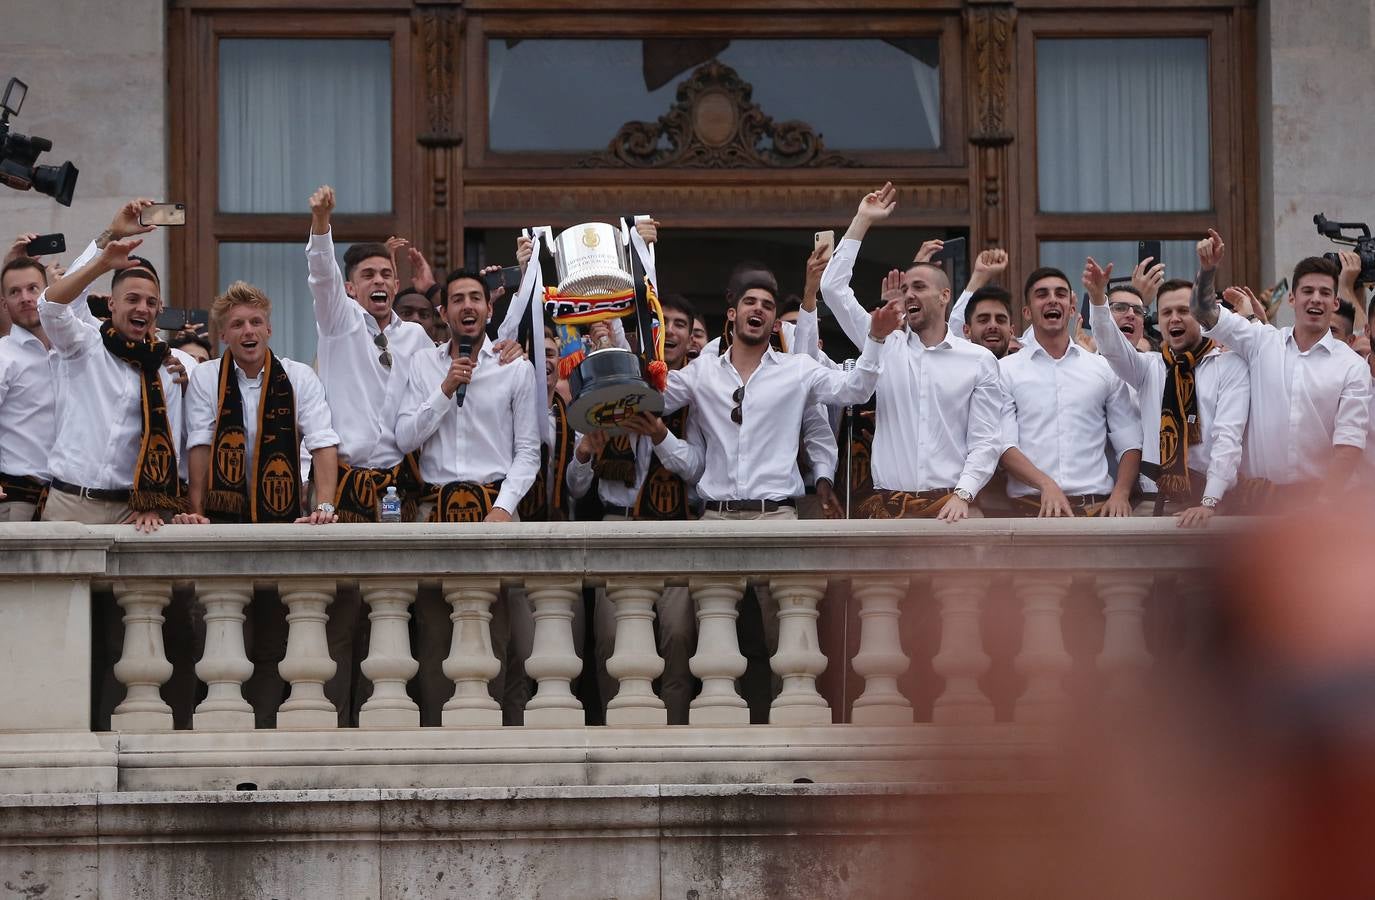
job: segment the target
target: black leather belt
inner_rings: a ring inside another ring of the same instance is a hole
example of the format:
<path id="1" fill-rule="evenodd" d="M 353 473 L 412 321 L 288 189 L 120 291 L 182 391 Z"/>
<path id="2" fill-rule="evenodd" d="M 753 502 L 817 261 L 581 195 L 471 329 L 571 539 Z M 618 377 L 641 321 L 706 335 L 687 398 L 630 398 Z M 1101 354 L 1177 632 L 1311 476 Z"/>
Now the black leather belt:
<path id="1" fill-rule="evenodd" d="M 796 508 L 795 499 L 789 498 L 782 500 L 742 500 L 704 501 L 705 509 L 709 511 L 720 512 L 759 512 L 766 513 L 776 511 L 783 508 Z"/>
<path id="2" fill-rule="evenodd" d="M 630 519 L 634 519 L 634 513 L 632 509 L 612 504 L 603 503 L 603 511 L 604 515 L 608 515 L 621 516 Z"/>
<path id="3" fill-rule="evenodd" d="M 113 502 L 128 503 L 131 491 L 127 489 L 95 489 L 77 486 L 54 478 L 51 483 L 52 488 L 61 492 L 81 497 L 81 498 L 105 502 Z"/>

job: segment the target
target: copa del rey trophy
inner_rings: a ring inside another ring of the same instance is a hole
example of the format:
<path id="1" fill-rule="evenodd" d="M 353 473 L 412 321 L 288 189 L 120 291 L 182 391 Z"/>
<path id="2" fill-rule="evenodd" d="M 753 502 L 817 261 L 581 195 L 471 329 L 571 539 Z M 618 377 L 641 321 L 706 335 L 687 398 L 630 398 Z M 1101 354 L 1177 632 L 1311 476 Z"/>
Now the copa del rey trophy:
<path id="1" fill-rule="evenodd" d="M 603 223 L 586 223 L 566 229 L 548 243 L 556 264 L 557 288 L 545 288 L 545 313 L 553 320 L 560 349 L 559 374 L 570 382 L 572 397 L 567 413 L 574 428 L 584 432 L 604 430 L 619 434 L 621 421 L 640 412 L 661 413 L 667 368 L 663 360 L 663 318 L 653 283 L 653 249 L 645 244 L 632 225 L 642 217 L 620 219 L 619 227 Z M 580 329 L 597 322 L 609 322 L 620 319 L 638 336 L 639 354 L 604 337 L 594 346 Z"/>

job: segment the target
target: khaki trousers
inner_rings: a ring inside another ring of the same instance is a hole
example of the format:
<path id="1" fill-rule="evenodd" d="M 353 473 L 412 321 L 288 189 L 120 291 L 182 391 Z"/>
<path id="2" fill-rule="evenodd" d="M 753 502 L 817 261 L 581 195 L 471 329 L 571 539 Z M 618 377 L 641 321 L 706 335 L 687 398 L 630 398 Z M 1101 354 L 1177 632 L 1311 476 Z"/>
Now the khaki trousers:
<path id="1" fill-rule="evenodd" d="M 122 524 L 132 513 L 126 502 L 103 501 L 85 498 L 53 489 L 50 493 L 42 515 L 42 521 L 66 521 L 92 525 L 113 524 Z"/>

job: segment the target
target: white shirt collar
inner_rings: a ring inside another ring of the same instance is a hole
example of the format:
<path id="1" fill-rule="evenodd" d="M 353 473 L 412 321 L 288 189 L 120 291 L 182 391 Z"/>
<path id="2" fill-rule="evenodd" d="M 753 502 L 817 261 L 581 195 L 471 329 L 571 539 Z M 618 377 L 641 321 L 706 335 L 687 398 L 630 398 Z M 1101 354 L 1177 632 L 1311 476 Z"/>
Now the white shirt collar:
<path id="1" fill-rule="evenodd" d="M 48 352 L 47 348 L 43 347 L 42 342 L 31 332 L 25 328 L 17 324 L 13 324 L 10 332 L 9 337 L 16 345 L 25 344 L 27 343 L 37 345 L 38 349 Z"/>

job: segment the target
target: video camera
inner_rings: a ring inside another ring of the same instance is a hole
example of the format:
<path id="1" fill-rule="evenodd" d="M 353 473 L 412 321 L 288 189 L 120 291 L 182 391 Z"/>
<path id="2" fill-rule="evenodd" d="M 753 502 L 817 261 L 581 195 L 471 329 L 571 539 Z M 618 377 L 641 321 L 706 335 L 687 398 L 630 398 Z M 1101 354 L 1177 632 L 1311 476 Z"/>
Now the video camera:
<path id="1" fill-rule="evenodd" d="M 10 78 L 0 102 L 0 183 L 16 190 L 34 190 L 52 197 L 63 206 L 70 206 L 78 174 L 77 169 L 70 160 L 60 166 L 36 165 L 39 154 L 52 149 L 51 141 L 41 137 L 21 135 L 10 130 L 9 117 L 18 115 L 27 92 L 27 85 L 17 78 Z"/>
<path id="2" fill-rule="evenodd" d="M 1313 217 L 1319 234 L 1335 243 L 1353 246 L 1361 262 L 1361 269 L 1357 280 L 1357 284 L 1375 284 L 1375 238 L 1372 238 L 1368 225 L 1361 223 L 1341 223 L 1331 222 L 1320 212 Z M 1340 267 L 1341 263 L 1338 253 L 1323 253 L 1323 257 Z M 1361 236 L 1348 236 L 1343 234 L 1343 230 L 1360 230 Z"/>

